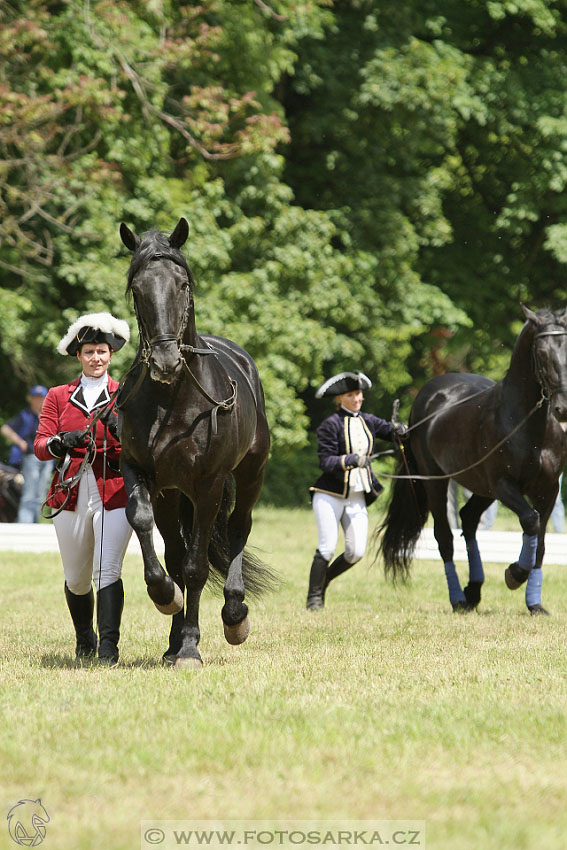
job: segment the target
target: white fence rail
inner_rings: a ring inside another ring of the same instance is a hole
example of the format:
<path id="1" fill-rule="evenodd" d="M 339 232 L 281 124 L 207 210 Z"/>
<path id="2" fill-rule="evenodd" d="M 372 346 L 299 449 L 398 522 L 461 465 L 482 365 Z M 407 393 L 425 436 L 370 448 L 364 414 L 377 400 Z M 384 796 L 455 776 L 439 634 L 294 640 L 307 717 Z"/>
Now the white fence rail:
<path id="1" fill-rule="evenodd" d="M 54 526 L 48 523 L 32 524 L 0 523 L 0 551 L 35 552 L 58 552 Z M 484 561 L 508 564 L 516 559 L 520 552 L 522 540 L 521 531 L 491 531 L 479 531 L 477 537 L 481 554 Z M 563 565 L 567 563 L 567 534 L 560 534 L 549 532 L 546 537 L 546 547 L 545 564 Z M 416 558 L 438 560 L 439 556 L 437 547 L 431 528 L 425 528 L 421 536 L 416 551 Z M 466 562 L 466 548 L 459 530 L 454 530 L 455 548 L 455 561 Z M 128 549 L 128 554 L 140 554 L 140 548 L 136 536 L 132 535 Z M 153 534 L 158 555 L 163 553 L 163 541 L 156 529 Z"/>

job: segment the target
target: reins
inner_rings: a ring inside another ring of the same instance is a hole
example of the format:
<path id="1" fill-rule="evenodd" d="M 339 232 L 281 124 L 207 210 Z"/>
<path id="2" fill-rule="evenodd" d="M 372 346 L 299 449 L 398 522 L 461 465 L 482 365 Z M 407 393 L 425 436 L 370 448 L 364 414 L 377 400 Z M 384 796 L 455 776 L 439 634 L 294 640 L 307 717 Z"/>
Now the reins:
<path id="1" fill-rule="evenodd" d="M 61 474 L 65 472 L 70 463 L 70 454 L 67 452 L 61 463 L 59 470 L 60 479 L 58 484 L 54 485 L 53 491 L 49 497 L 44 500 L 41 507 L 41 514 L 46 519 L 52 519 L 60 514 L 65 508 L 69 500 L 71 494 L 71 490 L 78 484 L 87 466 L 91 465 L 96 455 L 96 445 L 93 435 L 89 433 L 89 441 L 86 446 L 86 451 L 79 468 L 73 476 L 67 479 L 61 478 Z M 47 515 L 44 510 L 47 506 L 51 509 L 47 502 L 64 491 L 65 493 L 63 504 L 54 511 Z M 85 431 L 86 436 L 88 433 L 88 427 Z"/>
<path id="2" fill-rule="evenodd" d="M 509 433 L 490 449 L 477 461 L 462 469 L 447 474 L 437 475 L 423 475 L 419 474 L 397 475 L 383 473 L 379 473 L 379 477 L 391 479 L 435 480 L 440 480 L 454 478 L 480 465 L 489 457 L 510 439 L 543 404 L 546 399 L 542 393 L 542 396 L 525 417 Z M 409 469 L 403 446 L 400 445 L 406 468 L 409 474 Z M 416 427 L 431 417 L 430 416 L 425 419 L 415 424 L 412 428 Z M 435 414 L 436 415 L 443 413 L 445 409 Z"/>
<path id="3" fill-rule="evenodd" d="M 231 411 L 234 406 L 237 398 L 237 383 L 227 374 L 228 379 L 232 389 L 232 394 L 227 399 L 220 401 L 215 400 L 202 385 L 193 373 L 184 357 L 183 358 L 183 364 L 192 381 L 196 387 L 201 393 L 213 406 L 211 413 L 211 425 L 213 434 L 217 434 L 217 415 L 219 410 Z M 195 349 L 191 346 L 184 346 L 180 346 L 181 350 L 188 348 L 192 350 L 192 353 L 216 353 L 212 349 L 206 351 Z"/>

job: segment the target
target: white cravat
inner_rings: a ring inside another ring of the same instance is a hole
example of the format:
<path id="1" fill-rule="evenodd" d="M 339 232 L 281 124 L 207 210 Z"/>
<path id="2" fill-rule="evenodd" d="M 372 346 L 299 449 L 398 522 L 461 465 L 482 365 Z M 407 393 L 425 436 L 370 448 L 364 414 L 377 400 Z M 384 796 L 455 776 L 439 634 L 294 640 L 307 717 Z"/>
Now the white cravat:
<path id="1" fill-rule="evenodd" d="M 106 371 L 101 377 L 90 377 L 82 374 L 81 379 L 81 385 L 85 404 L 89 411 L 89 413 L 104 390 L 107 386 L 108 382 L 108 374 Z"/>

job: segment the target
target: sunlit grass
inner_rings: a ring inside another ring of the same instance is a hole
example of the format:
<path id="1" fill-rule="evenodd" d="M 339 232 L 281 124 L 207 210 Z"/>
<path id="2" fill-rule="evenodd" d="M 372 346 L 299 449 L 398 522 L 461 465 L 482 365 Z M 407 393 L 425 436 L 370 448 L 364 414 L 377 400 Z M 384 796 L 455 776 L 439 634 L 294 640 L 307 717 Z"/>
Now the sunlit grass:
<path id="1" fill-rule="evenodd" d="M 525 609 L 522 592 L 512 593 L 503 586 L 503 565 L 488 565 L 484 598 L 478 613 L 460 617 L 449 610 L 441 563 L 417 562 L 410 586 L 392 588 L 368 558 L 330 586 L 326 610 L 315 615 L 304 610 L 308 570 L 316 541 L 311 512 L 260 508 L 257 513 L 252 539 L 258 553 L 278 570 L 284 579 L 280 592 L 250 604 L 252 632 L 247 644 L 232 648 L 223 640 L 219 598 L 208 593 L 203 596 L 201 619 L 203 671 L 178 674 L 158 662 L 167 644 L 168 619 L 158 614 L 147 597 L 138 558 L 128 556 L 125 567 L 126 602 L 119 668 L 74 667 L 71 622 L 64 606 L 62 573 L 57 555 L 1 555 L 0 581 L 2 602 L 0 751 L 4 813 L 19 799 L 40 797 L 51 818 L 44 846 L 65 850 L 128 850 L 139 847 L 139 824 L 142 819 L 425 819 L 428 850 L 563 850 L 567 825 L 566 678 L 565 645 L 567 578 L 564 567 L 546 568 L 545 599 L 554 616 L 532 619 Z M 7 830 L 0 825 L 1 846 L 11 846 Z"/>

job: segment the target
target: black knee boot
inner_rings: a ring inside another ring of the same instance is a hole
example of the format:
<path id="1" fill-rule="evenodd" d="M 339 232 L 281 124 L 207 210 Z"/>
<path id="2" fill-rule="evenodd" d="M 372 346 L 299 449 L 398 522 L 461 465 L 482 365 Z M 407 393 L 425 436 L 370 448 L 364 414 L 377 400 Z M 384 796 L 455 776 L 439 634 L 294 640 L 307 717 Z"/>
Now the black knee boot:
<path id="1" fill-rule="evenodd" d="M 116 664 L 119 656 L 118 647 L 120 632 L 120 625 L 124 602 L 123 580 L 119 579 L 114 583 L 103 588 L 97 593 L 97 623 L 99 635 L 99 659 L 105 663 Z"/>
<path id="2" fill-rule="evenodd" d="M 326 587 L 334 579 L 344 572 L 351 568 L 355 564 L 347 562 L 343 553 L 334 560 L 327 569 L 326 576 Z"/>
<path id="3" fill-rule="evenodd" d="M 324 596 L 326 584 L 326 573 L 328 561 L 322 556 L 318 549 L 317 549 L 311 566 L 306 606 L 307 610 L 316 610 L 324 607 Z"/>
<path id="4" fill-rule="evenodd" d="M 93 628 L 94 596 L 93 590 L 84 595 L 78 595 L 71 592 L 65 583 L 65 594 L 67 605 L 71 615 L 76 635 L 76 647 L 75 654 L 77 658 L 88 658 L 95 656 L 97 645 L 97 637 Z"/>

